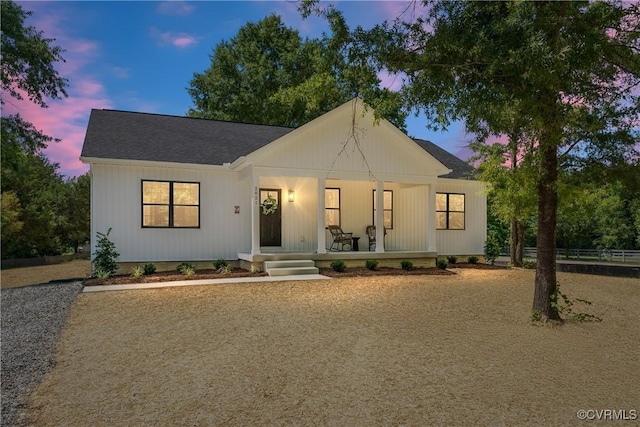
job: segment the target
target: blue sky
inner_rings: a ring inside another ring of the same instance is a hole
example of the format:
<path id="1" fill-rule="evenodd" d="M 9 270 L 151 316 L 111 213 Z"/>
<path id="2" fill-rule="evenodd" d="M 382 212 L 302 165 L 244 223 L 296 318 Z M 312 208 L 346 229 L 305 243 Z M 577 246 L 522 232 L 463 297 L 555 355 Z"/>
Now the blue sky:
<path id="1" fill-rule="evenodd" d="M 328 27 L 319 17 L 301 18 L 296 1 L 229 1 L 163 2 L 147 1 L 95 2 L 91 1 L 71 2 L 56 1 L 46 2 L 17 2 L 25 10 L 34 12 L 27 22 L 43 32 L 46 37 L 56 39 L 55 43 L 66 50 L 63 54 L 66 62 L 55 66 L 61 75 L 69 80 L 68 98 L 49 102 L 50 108 L 43 110 L 24 102 L 6 102 L 3 114 L 19 113 L 45 133 L 62 140 L 46 149 L 49 159 L 60 164 L 60 171 L 66 176 L 76 176 L 89 170 L 78 160 L 91 108 L 102 108 L 175 115 L 184 115 L 193 104 L 186 90 L 194 72 L 201 72 L 210 66 L 210 55 L 217 44 L 236 35 L 239 29 L 248 22 L 256 22 L 270 14 L 279 14 L 286 25 L 299 31 L 301 37 L 319 37 Z M 386 19 L 393 19 L 406 9 L 408 1 L 342 1 L 333 3 L 344 13 L 349 25 L 369 27 Z M 462 156 L 468 139 L 460 124 L 451 127 L 447 133 L 436 133 L 426 130 L 424 117 L 412 117 L 407 120 L 409 135 L 430 140 L 451 152 Z M 399 82 L 385 79 L 382 84 L 392 88 Z"/>

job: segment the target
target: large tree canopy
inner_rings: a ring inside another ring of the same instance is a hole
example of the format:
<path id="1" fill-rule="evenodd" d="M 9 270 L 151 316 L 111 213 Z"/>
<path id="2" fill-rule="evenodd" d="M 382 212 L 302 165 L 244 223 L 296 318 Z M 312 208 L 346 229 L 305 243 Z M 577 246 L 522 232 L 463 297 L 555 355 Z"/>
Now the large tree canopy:
<path id="1" fill-rule="evenodd" d="M 1 127 L 1 179 L 0 184 L 2 208 L 2 258 L 47 255 L 57 254 L 86 240 L 89 236 L 89 195 L 88 176 L 66 181 L 58 172 L 58 165 L 49 161 L 43 151 L 50 142 L 58 140 L 41 132 L 18 114 L 5 116 L 3 111 Z M 13 2 L 2 0 L 1 5 L 1 50 L 2 54 L 1 77 L 2 90 L 1 99 L 2 104 L 25 99 L 43 108 L 47 107 L 46 100 L 65 98 L 67 82 L 55 69 L 55 63 L 63 61 L 61 47 L 53 45 L 54 40 L 45 38 L 42 32 L 31 26 L 25 26 L 25 21 L 31 14 Z"/>
<path id="2" fill-rule="evenodd" d="M 348 40 L 340 37 L 349 33 L 339 13 L 331 22 L 335 33 L 331 38 L 303 40 L 296 30 L 286 27 L 279 16 L 271 15 L 256 23 L 249 23 L 242 27 L 236 36 L 217 45 L 212 53 L 210 67 L 202 73 L 195 73 L 188 90 L 195 106 L 187 113 L 191 116 L 223 120 L 297 127 L 357 96 L 362 97 L 375 108 L 383 107 L 389 120 L 403 130 L 406 115 L 401 114 L 399 95 L 380 88 L 375 69 L 367 64 L 359 63 L 350 58 Z"/>
<path id="3" fill-rule="evenodd" d="M 536 142 L 528 146 L 534 168 L 537 197 L 537 264 L 533 310 L 542 317 L 558 319 L 559 315 L 552 301 L 557 292 L 555 261 L 556 221 L 558 202 L 557 188 L 559 165 L 569 153 L 579 153 L 578 158 L 605 164 L 638 158 L 638 133 L 640 69 L 640 3 L 572 1 L 568 2 L 531 1 L 479 2 L 425 1 L 426 13 L 380 25 L 369 31 L 360 31 L 360 40 L 368 46 L 379 66 L 406 75 L 405 93 L 408 106 L 423 112 L 436 123 L 447 125 L 451 119 L 464 119 L 471 131 L 483 130 L 495 135 L 508 134 L 514 117 L 522 116 L 526 133 Z"/>

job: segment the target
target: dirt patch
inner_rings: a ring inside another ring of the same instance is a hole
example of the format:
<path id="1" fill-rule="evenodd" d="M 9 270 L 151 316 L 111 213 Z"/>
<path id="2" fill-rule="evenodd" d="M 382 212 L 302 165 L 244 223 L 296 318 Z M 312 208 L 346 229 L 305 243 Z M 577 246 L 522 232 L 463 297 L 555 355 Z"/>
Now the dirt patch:
<path id="1" fill-rule="evenodd" d="M 73 260 L 75 261 L 65 262 L 60 264 L 40 266 L 16 268 L 3 270 L 1 272 L 1 280 L 0 285 L 2 289 L 47 283 L 53 281 L 79 279 L 87 278 L 90 274 L 91 266 L 89 260 Z"/>
<path id="2" fill-rule="evenodd" d="M 268 276 L 266 272 L 255 273 L 242 269 L 234 269 L 229 273 L 225 274 L 219 273 L 213 269 L 207 270 L 197 270 L 195 274 L 188 277 L 175 271 L 161 272 L 135 279 L 128 275 L 120 275 L 107 279 L 88 278 L 84 282 L 85 286 L 117 285 L 121 284 L 144 283 L 153 283 L 175 281 L 210 279 L 221 279 Z M 451 275 L 456 273 L 452 272 L 462 268 L 481 269 L 488 269 L 492 270 L 505 268 L 484 264 L 466 264 L 462 263 L 451 266 L 453 271 L 436 268 L 424 268 L 420 267 L 409 270 L 405 270 L 398 268 L 393 268 L 383 267 L 376 270 L 371 270 L 364 267 L 349 267 L 343 272 L 337 272 L 330 268 L 320 268 L 320 274 L 337 278 L 360 277 L 391 276 L 440 275 Z"/>
<path id="3" fill-rule="evenodd" d="M 207 270 L 197 270 L 196 273 L 188 277 L 175 271 L 160 272 L 134 279 L 129 275 L 119 275 L 106 279 L 88 278 L 84 283 L 85 286 L 117 285 L 121 284 L 144 283 L 153 283 L 190 280 L 215 279 L 223 279 L 247 277 L 259 277 L 269 275 L 265 272 L 253 273 L 247 270 L 241 269 L 232 269 L 231 272 L 225 274 L 219 273 L 212 268 Z"/>
<path id="4" fill-rule="evenodd" d="M 599 323 L 568 322 L 560 327 L 540 327 L 529 324 L 534 271 L 515 269 L 458 269 L 456 275 L 439 275 L 356 277 L 319 281 L 232 284 L 86 294 L 80 294 L 60 344 L 56 368 L 32 397 L 28 413 L 34 426 L 82 425 L 103 426 L 163 425 L 580 425 L 577 410 L 612 408 L 629 411 L 639 409 L 640 356 L 637 351 L 640 334 L 637 304 L 640 294 L 636 279 L 557 273 L 564 294 L 594 302 L 588 310 L 604 320 Z"/>

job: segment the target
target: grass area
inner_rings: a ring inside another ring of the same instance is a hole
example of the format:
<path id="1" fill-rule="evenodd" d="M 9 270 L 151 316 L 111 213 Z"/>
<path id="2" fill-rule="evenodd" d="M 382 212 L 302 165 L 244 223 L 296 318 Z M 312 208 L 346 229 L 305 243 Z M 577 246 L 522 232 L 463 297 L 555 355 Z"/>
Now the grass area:
<path id="1" fill-rule="evenodd" d="M 598 323 L 568 322 L 562 326 L 535 326 L 529 323 L 534 277 L 533 270 L 461 270 L 450 276 L 409 276 L 353 277 L 333 280 L 222 285 L 80 294 L 59 347 L 56 368 L 31 398 L 28 413 L 34 426 L 80 425 L 103 426 L 162 425 L 580 425 L 578 410 L 638 410 L 640 374 L 640 321 L 637 310 L 640 288 L 636 279 L 557 273 L 564 294 L 593 302 L 586 310 L 604 320 Z"/>
<path id="2" fill-rule="evenodd" d="M 91 267 L 89 260 L 73 260 L 73 261 L 52 265 L 8 269 L 0 271 L 0 287 L 4 289 L 38 284 L 47 283 L 53 280 L 60 280 L 80 278 L 84 278 L 89 276 Z"/>

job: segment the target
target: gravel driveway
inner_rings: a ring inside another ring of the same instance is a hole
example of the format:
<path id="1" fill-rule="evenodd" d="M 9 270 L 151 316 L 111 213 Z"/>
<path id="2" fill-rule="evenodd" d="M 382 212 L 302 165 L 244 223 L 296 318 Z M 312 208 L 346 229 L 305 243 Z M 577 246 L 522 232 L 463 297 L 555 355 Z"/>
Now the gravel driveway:
<path id="1" fill-rule="evenodd" d="M 23 414 L 26 404 L 25 400 L 43 378 L 55 366 L 55 350 L 62 330 L 66 325 L 71 307 L 82 288 L 81 282 L 65 282 L 59 283 L 1 290 L 1 363 L 2 425 L 11 426 L 24 426 L 28 424 Z"/>

